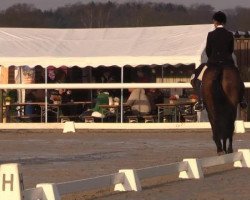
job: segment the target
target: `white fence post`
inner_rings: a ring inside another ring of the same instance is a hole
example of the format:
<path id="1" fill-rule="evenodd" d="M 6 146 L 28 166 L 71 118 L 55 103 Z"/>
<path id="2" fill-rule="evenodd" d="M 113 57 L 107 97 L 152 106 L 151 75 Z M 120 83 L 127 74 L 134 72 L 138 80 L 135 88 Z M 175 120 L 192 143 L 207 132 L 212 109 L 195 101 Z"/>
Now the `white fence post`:
<path id="1" fill-rule="evenodd" d="M 250 168 L 250 150 L 248 149 L 240 149 L 237 151 L 242 153 L 242 157 L 241 160 L 234 162 L 234 167 L 245 168 Z"/>
<path id="2" fill-rule="evenodd" d="M 61 198 L 57 189 L 56 185 L 52 183 L 42 183 L 44 184 L 39 184 L 35 187 L 37 188 L 41 188 L 43 189 L 43 193 L 42 197 L 43 196 L 42 200 L 61 200 Z"/>
<path id="3" fill-rule="evenodd" d="M 188 159 L 184 159 L 183 161 L 188 163 L 188 166 L 187 171 L 184 171 L 180 172 L 179 177 L 179 178 L 186 179 L 199 179 L 204 178 L 204 176 L 202 170 L 201 165 L 198 159 L 192 158 Z"/>
<path id="4" fill-rule="evenodd" d="M 64 133 L 72 132 L 75 133 L 75 125 L 73 121 L 68 121 L 64 123 L 64 127 L 63 132 Z"/>
<path id="5" fill-rule="evenodd" d="M 23 192 L 24 188 L 22 174 L 19 168 L 20 168 L 19 164 L 18 164 L 12 163 L 14 164 L 6 164 L 0 165 L 0 199 L 3 200 L 23 200 L 24 198 Z"/>
<path id="6" fill-rule="evenodd" d="M 234 132 L 237 133 L 245 133 L 245 129 L 244 122 L 243 120 L 236 120 L 235 123 L 235 128 Z"/>
<path id="7" fill-rule="evenodd" d="M 118 173 L 124 173 L 124 176 L 123 183 L 116 184 L 114 190 L 115 191 L 141 191 L 141 186 L 140 181 L 135 170 L 131 169 L 123 169 L 118 171 L 120 172 Z"/>

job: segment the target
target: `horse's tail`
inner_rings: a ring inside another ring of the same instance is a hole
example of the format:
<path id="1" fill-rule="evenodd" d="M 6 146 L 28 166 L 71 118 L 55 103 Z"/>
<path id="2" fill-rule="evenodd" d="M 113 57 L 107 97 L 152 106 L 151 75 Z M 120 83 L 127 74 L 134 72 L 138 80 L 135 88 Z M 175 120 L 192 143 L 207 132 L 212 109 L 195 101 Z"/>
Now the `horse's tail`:
<path id="1" fill-rule="evenodd" d="M 218 128 L 220 129 L 219 134 L 220 134 L 220 138 L 223 139 L 229 138 L 232 134 L 234 129 L 234 119 L 235 121 L 234 112 L 234 107 L 230 101 L 230 100 L 226 93 L 223 89 L 222 80 L 223 82 L 223 69 L 222 67 L 217 69 L 217 78 L 214 82 L 212 86 L 213 88 L 213 94 L 214 102 L 216 102 L 214 106 L 216 106 L 215 108 L 218 114 L 217 119 L 219 121 L 217 129 Z"/>
<path id="2" fill-rule="evenodd" d="M 221 67 L 215 70 L 217 70 L 217 78 L 214 82 L 213 87 L 213 96 L 217 99 L 213 99 L 220 102 L 225 102 L 230 105 L 235 106 L 239 103 L 243 96 L 244 92 L 244 84 L 241 80 L 240 76 L 239 76 L 237 68 L 231 67 Z M 222 79 L 225 72 L 226 74 L 225 76 L 228 78 L 224 79 L 226 78 Z M 229 75 L 230 75 L 234 76 L 228 79 Z M 227 84 L 228 81 L 231 84 Z M 224 88 L 223 86 L 224 83 Z M 233 93 L 231 92 L 234 91 Z"/>
<path id="3" fill-rule="evenodd" d="M 223 102 L 223 100 L 226 100 L 226 96 L 222 86 L 223 70 L 223 68 L 221 67 L 216 69 L 217 76 L 216 80 L 214 80 L 212 87 L 214 102 Z M 215 104 L 219 106 L 217 107 L 220 107 L 220 104 Z"/>

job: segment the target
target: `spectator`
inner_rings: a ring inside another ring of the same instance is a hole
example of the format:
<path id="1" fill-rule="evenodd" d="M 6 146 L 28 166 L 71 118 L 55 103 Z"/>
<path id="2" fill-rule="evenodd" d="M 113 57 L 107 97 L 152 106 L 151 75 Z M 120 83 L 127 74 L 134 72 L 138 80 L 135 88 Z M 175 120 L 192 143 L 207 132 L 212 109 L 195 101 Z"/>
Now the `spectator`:
<path id="1" fill-rule="evenodd" d="M 138 69 L 136 73 L 137 73 L 137 82 L 140 83 L 148 83 L 149 81 L 149 79 L 145 74 L 142 69 Z"/>
<path id="2" fill-rule="evenodd" d="M 43 89 L 29 89 L 27 90 L 26 91 L 26 102 L 44 102 L 45 100 L 45 90 Z M 33 78 L 31 79 L 33 80 L 32 83 L 35 83 L 40 84 L 45 83 L 44 76 L 44 69 L 42 68 L 43 67 L 39 65 L 32 69 Z M 36 105 L 26 105 L 25 108 L 25 114 L 28 115 L 34 115 L 40 116 L 41 114 L 41 110 L 40 106 Z M 36 122 L 40 120 L 40 119 L 36 117 L 35 117 L 31 119 L 33 120 L 31 121 Z M 26 68 L 26 74 L 28 74 Z"/>
<path id="3" fill-rule="evenodd" d="M 158 89 L 149 89 L 146 95 L 147 95 L 148 98 L 151 106 L 151 114 L 157 114 L 157 108 L 156 104 L 159 104 L 164 102 L 164 96 L 162 91 Z"/>
<path id="4" fill-rule="evenodd" d="M 96 100 L 96 101 L 95 105 L 93 109 L 90 109 L 81 114 L 80 117 L 81 118 L 85 116 L 92 116 L 98 118 L 103 118 L 105 114 L 106 110 L 102 110 L 104 109 L 99 106 L 102 105 L 109 105 L 109 93 L 107 92 L 105 92 L 101 90 L 99 90 L 98 93 Z"/>
<path id="5" fill-rule="evenodd" d="M 66 83 L 66 79 L 67 77 L 66 73 L 63 69 L 59 68 L 55 71 L 55 82 L 58 83 Z"/>
<path id="6" fill-rule="evenodd" d="M 72 91 L 67 89 L 59 89 L 58 92 L 61 97 L 61 102 L 64 103 L 72 102 L 73 100 L 72 95 Z M 66 83 L 67 81 L 67 75 L 64 69 L 60 68 L 59 67 L 56 71 L 55 76 L 55 82 L 58 83 Z M 62 105 L 61 108 L 62 114 L 65 116 L 72 116 L 76 114 L 76 106 L 70 105 L 72 106 L 66 105 Z"/>
<path id="7" fill-rule="evenodd" d="M 48 76 L 47 74 L 48 79 L 48 83 L 54 83 L 55 81 L 55 72 L 56 68 L 53 66 L 48 66 L 47 70 Z"/>
<path id="8" fill-rule="evenodd" d="M 130 91 L 131 93 L 126 103 L 126 104 L 131 106 L 131 111 L 124 114 L 127 115 L 143 115 L 147 114 L 151 112 L 151 108 L 149 100 L 145 93 L 145 90 L 143 89 L 129 89 L 129 93 Z"/>
<path id="9" fill-rule="evenodd" d="M 45 70 L 41 67 L 43 66 L 37 65 L 39 66 L 35 66 L 35 83 L 38 84 L 44 84 L 45 82 L 45 77 L 44 79 L 45 74 Z M 33 97 L 32 101 L 35 102 L 44 102 L 45 100 L 45 90 L 43 89 L 33 89 L 32 92 Z"/>
<path id="10" fill-rule="evenodd" d="M 34 69 L 33 69 L 28 66 L 22 66 L 22 75 L 23 80 L 22 83 L 27 84 L 33 84 L 34 82 L 35 72 L 34 74 Z M 26 89 L 22 91 L 22 94 L 24 94 L 25 102 L 29 103 L 33 101 L 33 96 L 31 95 L 32 91 L 33 90 L 27 89 Z M 25 115 L 26 115 L 30 116 L 34 114 L 34 106 L 32 105 L 26 105 L 24 111 Z"/>
<path id="11" fill-rule="evenodd" d="M 66 103 L 72 101 L 73 101 L 72 96 L 72 91 L 67 89 L 59 89 L 58 92 L 59 90 L 59 95 L 61 95 L 61 99 L 62 103 Z M 55 77 L 55 82 L 58 83 L 64 83 L 68 82 L 65 80 L 67 80 L 67 76 L 64 70 L 60 68 L 56 70 Z"/>
<path id="12" fill-rule="evenodd" d="M 115 78 L 115 77 L 110 69 L 107 69 L 107 71 L 106 69 L 101 77 L 101 82 L 104 83 L 114 83 L 118 81 Z M 110 89 L 109 88 L 108 92 L 111 96 L 115 97 L 120 96 L 120 90 Z"/>
<path id="13" fill-rule="evenodd" d="M 23 81 L 22 83 L 26 84 L 30 84 L 34 83 L 35 76 L 34 69 L 33 69 L 28 66 L 23 66 L 22 69 L 23 75 L 22 79 L 23 77 Z"/>

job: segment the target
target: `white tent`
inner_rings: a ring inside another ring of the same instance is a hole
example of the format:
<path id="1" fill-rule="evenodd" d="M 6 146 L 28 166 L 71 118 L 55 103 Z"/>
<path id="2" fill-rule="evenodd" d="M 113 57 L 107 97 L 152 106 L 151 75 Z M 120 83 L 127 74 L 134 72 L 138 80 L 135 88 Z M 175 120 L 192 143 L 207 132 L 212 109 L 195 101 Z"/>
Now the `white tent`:
<path id="1" fill-rule="evenodd" d="M 0 65 L 7 67 L 11 65 L 19 66 L 26 65 L 33 67 L 40 64 L 44 67 L 51 65 L 58 67 L 63 65 L 70 66 L 77 66 L 82 67 L 89 66 L 96 67 L 101 65 L 108 66 L 115 65 L 119 66 L 130 65 L 132 66 L 158 64 L 156 65 L 169 64 L 175 65 L 179 63 L 186 64 L 194 63 L 199 64 L 201 60 L 201 54 L 204 49 L 208 32 L 212 30 L 212 24 L 207 25 L 192 25 L 178 26 L 156 27 L 130 28 L 116 28 L 94 29 L 41 29 L 19 28 L 0 28 Z"/>

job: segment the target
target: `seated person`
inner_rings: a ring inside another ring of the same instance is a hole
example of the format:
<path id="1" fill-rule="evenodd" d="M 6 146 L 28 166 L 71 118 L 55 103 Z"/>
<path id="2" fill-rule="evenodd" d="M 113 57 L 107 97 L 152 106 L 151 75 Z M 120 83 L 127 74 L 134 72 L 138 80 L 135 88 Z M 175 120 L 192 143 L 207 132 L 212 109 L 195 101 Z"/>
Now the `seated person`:
<path id="1" fill-rule="evenodd" d="M 83 118 L 85 116 L 92 116 L 98 118 L 103 118 L 105 115 L 107 111 L 100 107 L 100 105 L 109 105 L 109 94 L 110 93 L 106 92 L 99 90 L 98 93 L 96 100 L 96 101 L 95 105 L 93 109 L 90 109 L 86 111 L 80 115 L 80 118 Z"/>
<path id="2" fill-rule="evenodd" d="M 164 102 L 164 96 L 162 91 L 158 89 L 149 89 L 146 95 L 147 95 L 148 98 L 151 106 L 151 114 L 157 114 L 157 108 L 156 104 L 159 104 Z"/>
<path id="3" fill-rule="evenodd" d="M 131 93 L 126 103 L 126 104 L 131 106 L 131 111 L 126 112 L 125 115 L 143 115 L 148 114 L 151 112 L 151 108 L 149 100 L 145 93 L 145 90 L 143 89 L 129 89 L 129 93 L 130 91 Z"/>
<path id="4" fill-rule="evenodd" d="M 65 105 L 68 103 L 73 102 L 73 99 L 71 94 L 71 90 L 63 89 L 58 89 L 60 90 L 55 89 L 50 91 L 49 92 L 49 101 L 47 102 L 54 104 L 64 104 L 60 106 L 61 114 L 64 116 L 75 116 L 77 112 L 77 106 L 75 105 Z"/>
<path id="5" fill-rule="evenodd" d="M 114 73 L 112 73 L 112 71 L 108 69 L 105 69 L 105 70 L 101 77 L 100 78 L 101 83 L 116 83 L 118 82 Z M 120 96 L 120 90 L 113 89 L 109 89 L 108 92 L 111 96 L 115 97 L 116 96 Z"/>
<path id="6" fill-rule="evenodd" d="M 97 117 L 103 118 L 104 116 L 103 117 L 102 112 L 105 116 L 105 111 L 107 110 L 105 110 L 99 106 L 102 105 L 109 105 L 109 93 L 107 92 L 100 91 L 96 99 L 96 102 L 95 107 L 91 110 L 93 111 L 92 116 Z"/>
<path id="7" fill-rule="evenodd" d="M 66 104 L 69 103 L 74 102 L 72 95 L 72 91 L 67 89 L 59 89 L 59 93 L 61 98 L 61 102 L 62 104 Z M 75 116 L 77 113 L 77 105 L 64 105 L 60 107 L 62 112 L 62 115 L 65 116 Z"/>
<path id="8" fill-rule="evenodd" d="M 58 90 L 54 89 L 52 90 L 48 90 L 48 94 L 47 98 L 48 104 L 60 104 L 61 102 L 61 97 Z M 48 121 L 51 122 L 55 122 L 57 121 L 57 117 L 56 112 L 57 112 L 55 108 L 48 107 L 48 114 L 47 112 L 48 117 Z"/>
<path id="9" fill-rule="evenodd" d="M 28 102 L 39 102 L 37 103 L 45 102 L 45 90 L 41 89 L 27 89 L 25 92 L 25 101 Z M 36 104 L 32 105 L 26 105 L 25 108 L 25 115 L 41 115 L 41 107 L 39 105 L 35 105 Z M 36 122 L 41 120 L 37 118 L 33 118 L 32 121 Z"/>
<path id="10" fill-rule="evenodd" d="M 72 91 L 67 89 L 59 89 L 59 95 L 60 93 L 62 103 L 66 103 L 73 102 L 74 101 L 72 95 Z"/>
<path id="11" fill-rule="evenodd" d="M 55 104 L 60 103 L 67 103 L 72 102 L 74 101 L 72 95 L 72 91 L 67 89 L 55 89 L 53 90 L 49 90 L 48 93 L 48 98 L 49 96 L 48 102 L 51 103 Z"/>

